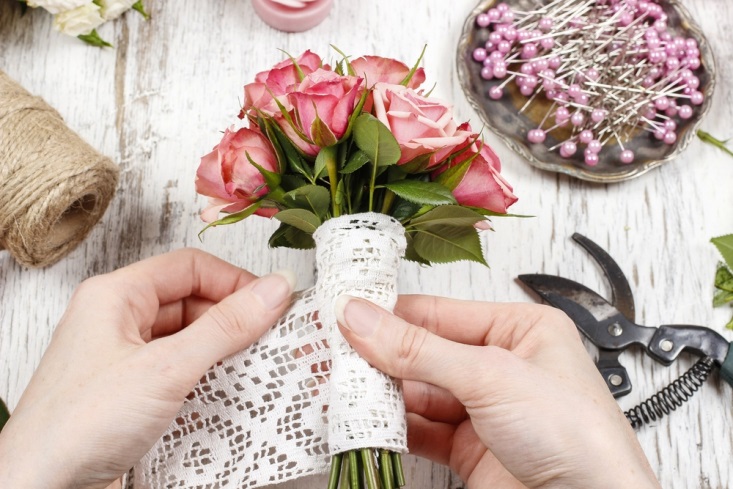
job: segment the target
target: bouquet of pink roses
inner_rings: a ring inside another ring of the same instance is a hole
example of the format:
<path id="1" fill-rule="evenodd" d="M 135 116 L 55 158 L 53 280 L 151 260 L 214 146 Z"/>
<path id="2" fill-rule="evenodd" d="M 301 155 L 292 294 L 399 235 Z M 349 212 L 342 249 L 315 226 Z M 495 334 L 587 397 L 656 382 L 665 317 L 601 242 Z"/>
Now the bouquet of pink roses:
<path id="1" fill-rule="evenodd" d="M 369 55 L 350 61 L 346 57 L 332 69 L 317 55 L 308 50 L 300 56 L 283 61 L 270 70 L 257 74 L 254 82 L 245 86 L 245 101 L 239 117 L 249 120 L 249 128 L 227 129 L 222 140 L 211 153 L 203 158 L 197 174 L 196 186 L 198 193 L 210 197 L 210 207 L 201 215 L 210 225 L 231 224 L 254 214 L 277 218 L 282 224 L 270 239 L 270 245 L 297 248 L 313 248 L 312 232 L 325 220 L 342 215 L 374 211 L 392 216 L 406 227 L 408 244 L 405 258 L 423 263 L 447 262 L 464 259 L 485 262 L 475 228 L 486 216 L 503 215 L 516 200 L 511 187 L 500 175 L 500 160 L 467 123 L 459 124 L 454 120 L 450 106 L 417 90 L 425 79 L 423 68 L 409 68 L 399 61 Z M 219 212 L 229 214 L 216 221 Z"/>
<path id="2" fill-rule="evenodd" d="M 345 56 L 332 67 L 308 50 L 297 58 L 290 58 L 261 73 L 244 88 L 245 98 L 240 114 L 246 127 L 227 129 L 220 143 L 201 161 L 196 180 L 196 191 L 210 198 L 209 207 L 201 214 L 209 227 L 238 222 L 254 214 L 277 219 L 281 223 L 270 239 L 270 245 L 304 249 L 328 244 L 327 259 L 319 258 L 317 293 L 324 297 L 318 316 L 323 328 L 334 322 L 328 301 L 345 292 L 374 299 L 373 287 L 387 275 L 383 305 L 393 308 L 396 261 L 384 260 L 380 242 L 394 249 L 395 256 L 425 264 L 467 260 L 485 263 L 478 234 L 490 216 L 504 215 L 517 198 L 500 174 L 500 161 L 468 123 L 456 123 L 450 107 L 419 89 L 426 77 L 418 62 L 411 68 L 396 60 L 369 55 L 351 60 Z M 344 370 L 339 362 L 353 360 L 353 350 L 335 334 L 326 341 L 334 356 L 328 372 L 332 386 L 329 407 L 329 443 L 332 461 L 330 489 L 340 482 L 348 487 L 389 488 L 405 484 L 398 452 L 404 451 L 404 412 L 399 385 L 365 363 Z M 338 386 L 362 382 L 357 392 L 338 393 Z M 382 438 L 371 432 L 397 425 L 395 433 Z M 402 421 L 389 419 L 392 411 L 401 411 Z M 331 281 L 333 287 L 321 293 L 319 284 Z M 382 397 L 398 404 L 374 405 Z M 351 419 L 349 412 L 362 409 L 363 413 Z"/>

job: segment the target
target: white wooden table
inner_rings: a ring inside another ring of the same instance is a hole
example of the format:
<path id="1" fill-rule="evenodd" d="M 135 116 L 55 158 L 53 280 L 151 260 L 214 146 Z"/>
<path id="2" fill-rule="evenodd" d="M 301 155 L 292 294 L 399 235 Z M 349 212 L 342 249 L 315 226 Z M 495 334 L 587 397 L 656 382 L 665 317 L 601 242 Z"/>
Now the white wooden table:
<path id="1" fill-rule="evenodd" d="M 260 274 L 285 267 L 296 270 L 301 288 L 313 281 L 312 253 L 267 249 L 266 242 L 276 223 L 261 218 L 207 233 L 203 244 L 197 239 L 204 200 L 195 196 L 193 180 L 200 157 L 219 141 L 219 132 L 236 118 L 244 82 L 282 58 L 278 47 L 296 55 L 308 48 L 329 56 L 329 42 L 350 54 L 378 54 L 411 62 L 428 42 L 424 63 L 429 81 L 437 83 L 436 95 L 454 102 L 458 118 L 482 125 L 466 101 L 457 81 L 454 58 L 461 26 L 477 0 L 403 0 L 337 1 L 331 16 L 319 27 L 303 34 L 285 34 L 269 28 L 256 17 L 248 0 L 209 0 L 145 1 L 153 16 L 149 23 L 133 12 L 99 30 L 116 48 L 99 50 L 52 32 L 50 16 L 39 10 L 21 18 L 13 0 L 0 1 L 0 68 L 55 107 L 73 129 L 122 167 L 119 191 L 103 220 L 79 249 L 56 265 L 42 270 L 24 270 L 7 253 L 0 254 L 0 395 L 13 409 L 25 388 L 75 287 L 88 276 L 107 272 L 149 256 L 185 246 L 199 247 Z M 504 173 L 521 199 L 511 211 L 537 216 L 532 219 L 496 219 L 496 232 L 484 237 L 492 269 L 465 263 L 427 268 L 406 264 L 401 275 L 401 290 L 483 300 L 534 301 L 515 281 L 517 274 L 544 271 L 577 279 L 594 289 L 609 292 L 597 267 L 568 237 L 577 230 L 607 248 L 631 279 L 637 302 L 637 320 L 643 324 L 684 323 L 708 325 L 733 338 L 723 327 L 732 311 L 711 309 L 712 283 L 717 257 L 709 238 L 733 232 L 733 159 L 696 140 L 680 158 L 633 181 L 610 185 L 593 185 L 531 168 L 489 133 L 488 139 L 504 162 Z M 641 442 L 664 488 L 727 488 L 733 481 L 733 392 L 717 376 L 676 413 L 639 432 Z M 686 4 L 708 35 L 718 62 L 719 79 L 713 107 L 702 126 L 721 138 L 733 137 L 733 53 L 730 48 L 733 8 L 726 0 L 686 0 Z M 620 402 L 626 409 L 669 383 L 693 363 L 687 358 L 666 369 L 641 355 L 624 355 L 636 389 Z M 435 488 L 460 487 L 463 483 L 447 469 L 408 457 L 406 464 L 411 487 Z M 323 479 L 287 483 L 288 488 L 322 488 Z"/>

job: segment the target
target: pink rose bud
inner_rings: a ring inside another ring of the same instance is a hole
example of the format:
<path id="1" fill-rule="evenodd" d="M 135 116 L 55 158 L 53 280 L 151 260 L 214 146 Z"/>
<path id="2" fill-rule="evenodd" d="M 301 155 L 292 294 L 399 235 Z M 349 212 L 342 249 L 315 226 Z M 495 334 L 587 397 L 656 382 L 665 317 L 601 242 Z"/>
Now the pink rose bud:
<path id="1" fill-rule="evenodd" d="M 468 140 L 471 133 L 462 126 L 458 126 L 454 119 L 451 107 L 436 99 L 423 97 L 411 89 L 398 85 L 379 83 L 374 86 L 373 97 L 374 113 L 378 119 L 388 127 L 400 145 L 401 157 L 397 164 L 405 164 L 421 156 L 431 155 L 426 168 L 436 167 L 454 152 L 455 148 Z"/>
<path id="2" fill-rule="evenodd" d="M 513 194 L 513 188 L 500 174 L 501 165 L 498 157 L 489 146 L 483 143 L 478 143 L 480 149 L 477 154 L 476 144 L 461 152 L 466 146 L 455 151 L 458 154 L 450 164 L 450 168 L 456 166 L 475 156 L 460 182 L 453 191 L 455 197 L 458 203 L 462 205 L 476 207 L 503 214 L 507 212 L 508 208 L 519 199 Z M 433 177 L 434 179 L 449 167 L 443 167 L 436 171 Z M 471 142 L 475 139 L 476 135 L 471 136 Z"/>
<path id="3" fill-rule="evenodd" d="M 246 208 L 269 192 L 262 175 L 258 169 L 250 163 L 250 159 L 268 171 L 278 172 L 278 164 L 275 152 L 269 141 L 259 131 L 243 128 L 235 132 L 227 129 L 220 143 L 208 154 L 202 158 L 196 177 L 196 190 L 199 194 L 209 197 L 209 206 L 200 215 L 205 222 L 212 222 L 216 220 L 219 212 L 236 213 Z M 255 214 L 272 217 L 278 210 L 273 208 L 261 208 Z"/>
<path id="4" fill-rule="evenodd" d="M 411 69 L 407 65 L 397 60 L 375 56 L 364 56 L 351 61 L 351 65 L 356 75 L 365 79 L 369 89 L 377 83 L 400 84 L 408 75 Z M 425 80 L 424 68 L 418 68 L 413 75 L 407 86 L 409 88 L 418 88 Z"/>

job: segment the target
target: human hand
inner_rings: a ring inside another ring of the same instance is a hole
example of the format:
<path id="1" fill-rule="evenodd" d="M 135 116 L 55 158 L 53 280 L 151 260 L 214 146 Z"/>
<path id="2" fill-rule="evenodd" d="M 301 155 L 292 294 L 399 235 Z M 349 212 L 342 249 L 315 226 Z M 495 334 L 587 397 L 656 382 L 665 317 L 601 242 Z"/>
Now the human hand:
<path id="1" fill-rule="evenodd" d="M 260 278 L 203 252 L 187 249 L 152 258 L 84 282 L 77 289 L 34 376 L 0 437 L 0 488 L 103 488 L 134 465 L 164 433 L 193 387 L 209 368 L 218 361 L 245 348 L 255 341 L 277 320 L 289 303 L 294 281 L 290 275 L 276 273 Z"/>
<path id="2" fill-rule="evenodd" d="M 450 466 L 472 488 L 660 488 L 631 428 L 588 355 L 571 320 L 557 309 L 531 304 L 498 304 L 462 301 L 425 296 L 401 296 L 393 315 L 366 301 L 343 296 L 337 301 L 336 310 L 343 335 L 370 365 L 403 380 L 408 426 L 408 445 L 413 453 Z"/>

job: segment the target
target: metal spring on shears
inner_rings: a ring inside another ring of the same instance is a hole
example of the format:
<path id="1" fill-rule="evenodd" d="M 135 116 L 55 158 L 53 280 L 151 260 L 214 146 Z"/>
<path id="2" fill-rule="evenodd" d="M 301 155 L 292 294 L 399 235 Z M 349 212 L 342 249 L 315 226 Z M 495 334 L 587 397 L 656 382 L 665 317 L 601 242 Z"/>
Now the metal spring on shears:
<path id="1" fill-rule="evenodd" d="M 634 429 L 638 429 L 646 423 L 652 422 L 673 411 L 691 398 L 707 379 L 713 369 L 713 359 L 709 357 L 703 357 L 686 372 L 671 384 L 635 407 L 624 413 Z"/>

